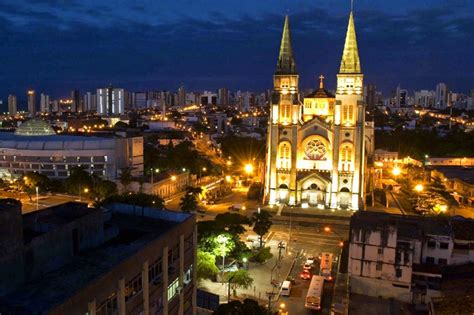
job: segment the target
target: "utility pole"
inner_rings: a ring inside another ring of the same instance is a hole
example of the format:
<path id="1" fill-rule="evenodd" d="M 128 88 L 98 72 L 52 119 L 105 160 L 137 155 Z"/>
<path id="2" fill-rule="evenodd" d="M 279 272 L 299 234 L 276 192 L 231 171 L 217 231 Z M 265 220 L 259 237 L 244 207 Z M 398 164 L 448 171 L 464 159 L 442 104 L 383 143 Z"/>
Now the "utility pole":
<path id="1" fill-rule="evenodd" d="M 266 293 L 268 297 L 268 309 L 271 310 L 271 302 L 273 298 L 276 294 L 276 293 L 272 291 L 273 292 L 266 292 Z"/>

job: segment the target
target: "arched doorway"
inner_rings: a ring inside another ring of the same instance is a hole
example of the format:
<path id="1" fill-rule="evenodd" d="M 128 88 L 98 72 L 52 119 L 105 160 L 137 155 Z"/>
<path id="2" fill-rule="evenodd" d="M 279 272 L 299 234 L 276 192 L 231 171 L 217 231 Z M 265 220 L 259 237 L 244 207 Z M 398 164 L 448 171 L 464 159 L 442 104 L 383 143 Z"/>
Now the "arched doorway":
<path id="1" fill-rule="evenodd" d="M 288 186 L 285 184 L 283 184 L 279 186 L 279 199 L 280 203 L 286 203 L 288 202 L 289 194 Z"/>
<path id="2" fill-rule="evenodd" d="M 343 209 L 348 209 L 350 205 L 351 195 L 350 196 L 350 191 L 348 188 L 344 187 L 340 190 L 339 195 L 339 201 L 338 203 L 340 208 Z"/>

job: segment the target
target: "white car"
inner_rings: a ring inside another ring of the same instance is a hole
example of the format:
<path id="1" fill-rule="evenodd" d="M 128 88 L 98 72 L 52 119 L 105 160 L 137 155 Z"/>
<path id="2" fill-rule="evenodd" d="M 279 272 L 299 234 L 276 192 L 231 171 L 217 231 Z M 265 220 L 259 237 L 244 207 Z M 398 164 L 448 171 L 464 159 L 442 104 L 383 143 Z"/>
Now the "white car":
<path id="1" fill-rule="evenodd" d="M 311 269 L 314 263 L 314 258 L 311 254 L 310 256 L 308 256 L 303 267 L 303 269 L 307 269 L 305 270 Z"/>

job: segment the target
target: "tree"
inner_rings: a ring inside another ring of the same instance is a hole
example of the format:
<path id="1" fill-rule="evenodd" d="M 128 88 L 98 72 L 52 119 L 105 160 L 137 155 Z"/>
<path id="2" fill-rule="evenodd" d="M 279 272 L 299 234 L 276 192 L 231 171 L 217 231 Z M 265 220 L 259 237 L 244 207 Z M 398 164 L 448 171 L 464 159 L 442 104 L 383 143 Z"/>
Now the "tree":
<path id="1" fill-rule="evenodd" d="M 36 192 L 36 188 L 37 186 L 39 191 L 45 191 L 49 190 L 51 186 L 51 182 L 47 176 L 46 175 L 34 172 L 27 172 L 20 180 L 20 184 L 22 188 L 27 194 L 31 201 L 31 196 Z"/>
<path id="2" fill-rule="evenodd" d="M 252 258 L 255 262 L 262 263 L 272 258 L 273 256 L 273 254 L 271 252 L 271 248 L 269 247 L 263 247 L 265 248 L 260 248 L 252 257 Z"/>
<path id="3" fill-rule="evenodd" d="M 180 202 L 180 207 L 183 212 L 192 212 L 197 210 L 198 206 L 198 202 L 196 196 L 203 190 L 199 187 L 195 187 L 187 186 L 185 194 L 182 198 Z"/>
<path id="4" fill-rule="evenodd" d="M 220 228 L 227 231 L 232 234 L 241 234 L 245 232 L 243 225 L 250 225 L 251 223 L 250 219 L 238 213 L 234 213 L 226 212 L 228 213 L 219 214 L 215 217 L 215 221 Z"/>
<path id="5" fill-rule="evenodd" d="M 128 191 L 128 187 L 131 182 L 132 182 L 132 178 L 131 171 L 129 167 L 128 167 L 121 169 L 120 177 L 120 181 L 123 186 L 125 191 Z"/>
<path id="6" fill-rule="evenodd" d="M 100 180 L 96 183 L 95 183 L 93 191 L 93 195 L 95 195 L 96 199 L 101 200 L 105 199 L 109 197 L 117 194 L 117 186 L 114 182 L 106 180 Z"/>
<path id="7" fill-rule="evenodd" d="M 233 291 L 233 295 L 236 296 L 236 292 L 238 288 L 248 289 L 252 286 L 254 281 L 251 277 L 248 271 L 244 269 L 240 269 L 238 270 L 233 272 L 229 272 L 226 276 L 226 282 L 228 282 Z"/>
<path id="8" fill-rule="evenodd" d="M 65 188 L 68 193 L 75 195 L 80 195 L 85 188 L 91 189 L 93 186 L 93 180 L 91 175 L 86 171 L 82 168 L 78 167 L 72 169 L 70 176 L 66 179 L 65 184 Z"/>
<path id="9" fill-rule="evenodd" d="M 217 275 L 219 271 L 219 270 L 215 263 L 215 257 L 216 256 L 211 253 L 203 251 L 199 249 L 197 251 L 197 270 L 196 268 L 197 276 L 197 280 L 199 281 L 203 279 L 211 279 Z"/>
<path id="10" fill-rule="evenodd" d="M 254 224 L 253 231 L 258 235 L 259 235 L 260 244 L 260 248 L 262 248 L 263 244 L 263 237 L 270 229 L 272 225 L 271 216 L 269 212 L 264 210 L 260 210 L 260 211 L 254 213 L 252 217 L 252 221 Z"/>

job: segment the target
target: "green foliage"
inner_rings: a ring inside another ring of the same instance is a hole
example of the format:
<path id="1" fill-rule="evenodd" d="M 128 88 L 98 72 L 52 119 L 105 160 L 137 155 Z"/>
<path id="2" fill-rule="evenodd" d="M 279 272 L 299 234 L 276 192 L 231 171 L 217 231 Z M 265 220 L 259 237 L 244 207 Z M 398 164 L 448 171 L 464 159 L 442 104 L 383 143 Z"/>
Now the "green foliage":
<path id="1" fill-rule="evenodd" d="M 213 247 L 212 253 L 217 256 L 228 256 L 229 253 L 235 248 L 235 244 L 232 235 L 225 233 L 224 233 L 212 238 L 210 241 L 213 243 L 211 243 L 212 249 Z"/>
<path id="2" fill-rule="evenodd" d="M 97 204 L 97 206 L 100 206 L 112 203 L 121 203 L 153 208 L 162 209 L 164 208 L 164 200 L 160 196 L 141 193 L 129 193 L 127 194 L 118 194 L 110 196 L 104 199 Z"/>
<path id="3" fill-rule="evenodd" d="M 129 167 L 122 169 L 120 174 L 120 178 L 119 178 L 122 185 L 123 185 L 126 191 L 128 188 L 128 186 L 132 181 L 131 171 Z"/>
<path id="4" fill-rule="evenodd" d="M 199 281 L 203 279 L 211 279 L 218 274 L 219 270 L 215 263 L 215 256 L 211 253 L 203 251 L 198 249 L 197 254 L 197 270 L 196 268 L 197 276 L 197 280 Z"/>
<path id="5" fill-rule="evenodd" d="M 247 193 L 247 198 L 251 200 L 260 200 L 262 196 L 261 197 L 262 190 L 263 192 L 263 187 L 262 183 L 256 182 L 251 184 Z"/>
<path id="6" fill-rule="evenodd" d="M 93 197 L 94 195 L 97 200 L 103 200 L 117 194 L 118 193 L 117 189 L 117 185 L 113 182 L 112 181 L 104 180 L 99 179 L 98 181 L 94 183 L 94 187 L 92 193 Z"/>
<path id="7" fill-rule="evenodd" d="M 245 299 L 243 302 L 236 300 L 230 302 L 226 304 L 220 304 L 217 310 L 212 315 L 270 315 L 273 313 L 263 306 L 258 304 L 258 302 L 252 299 Z"/>
<path id="8" fill-rule="evenodd" d="M 250 258 L 254 261 L 259 263 L 263 263 L 273 257 L 273 255 L 271 252 L 271 248 L 269 247 L 263 247 L 265 248 L 261 248 Z"/>
<path id="9" fill-rule="evenodd" d="M 269 231 L 272 225 L 271 216 L 270 212 L 263 210 L 258 211 L 260 212 L 255 212 L 252 217 L 252 219 L 251 219 L 254 224 L 253 230 L 256 234 L 260 236 L 260 247 L 262 247 L 263 243 L 262 237 Z"/>
<path id="10" fill-rule="evenodd" d="M 241 234 L 245 232 L 243 225 L 250 225 L 251 221 L 247 217 L 242 215 L 238 213 L 234 213 L 226 212 L 228 213 L 218 214 L 215 218 L 215 223 L 219 226 L 221 231 L 225 230 L 232 234 Z"/>
<path id="11" fill-rule="evenodd" d="M 198 208 L 198 204 L 197 195 L 201 193 L 202 189 L 199 187 L 195 187 L 187 186 L 186 189 L 185 195 L 181 198 L 180 205 L 180 209 L 184 212 L 192 212 L 197 210 Z"/>
<path id="12" fill-rule="evenodd" d="M 93 180 L 90 174 L 82 168 L 73 168 L 70 175 L 64 183 L 65 188 L 68 193 L 75 195 L 80 195 L 84 189 L 89 188 L 87 189 L 92 189 L 93 185 Z"/>
<path id="13" fill-rule="evenodd" d="M 254 281 L 247 270 L 243 269 L 239 269 L 235 271 L 227 273 L 225 277 L 225 282 L 229 283 L 234 293 L 234 297 L 236 294 L 236 290 L 239 288 L 247 289 L 251 287 L 252 286 Z"/>

